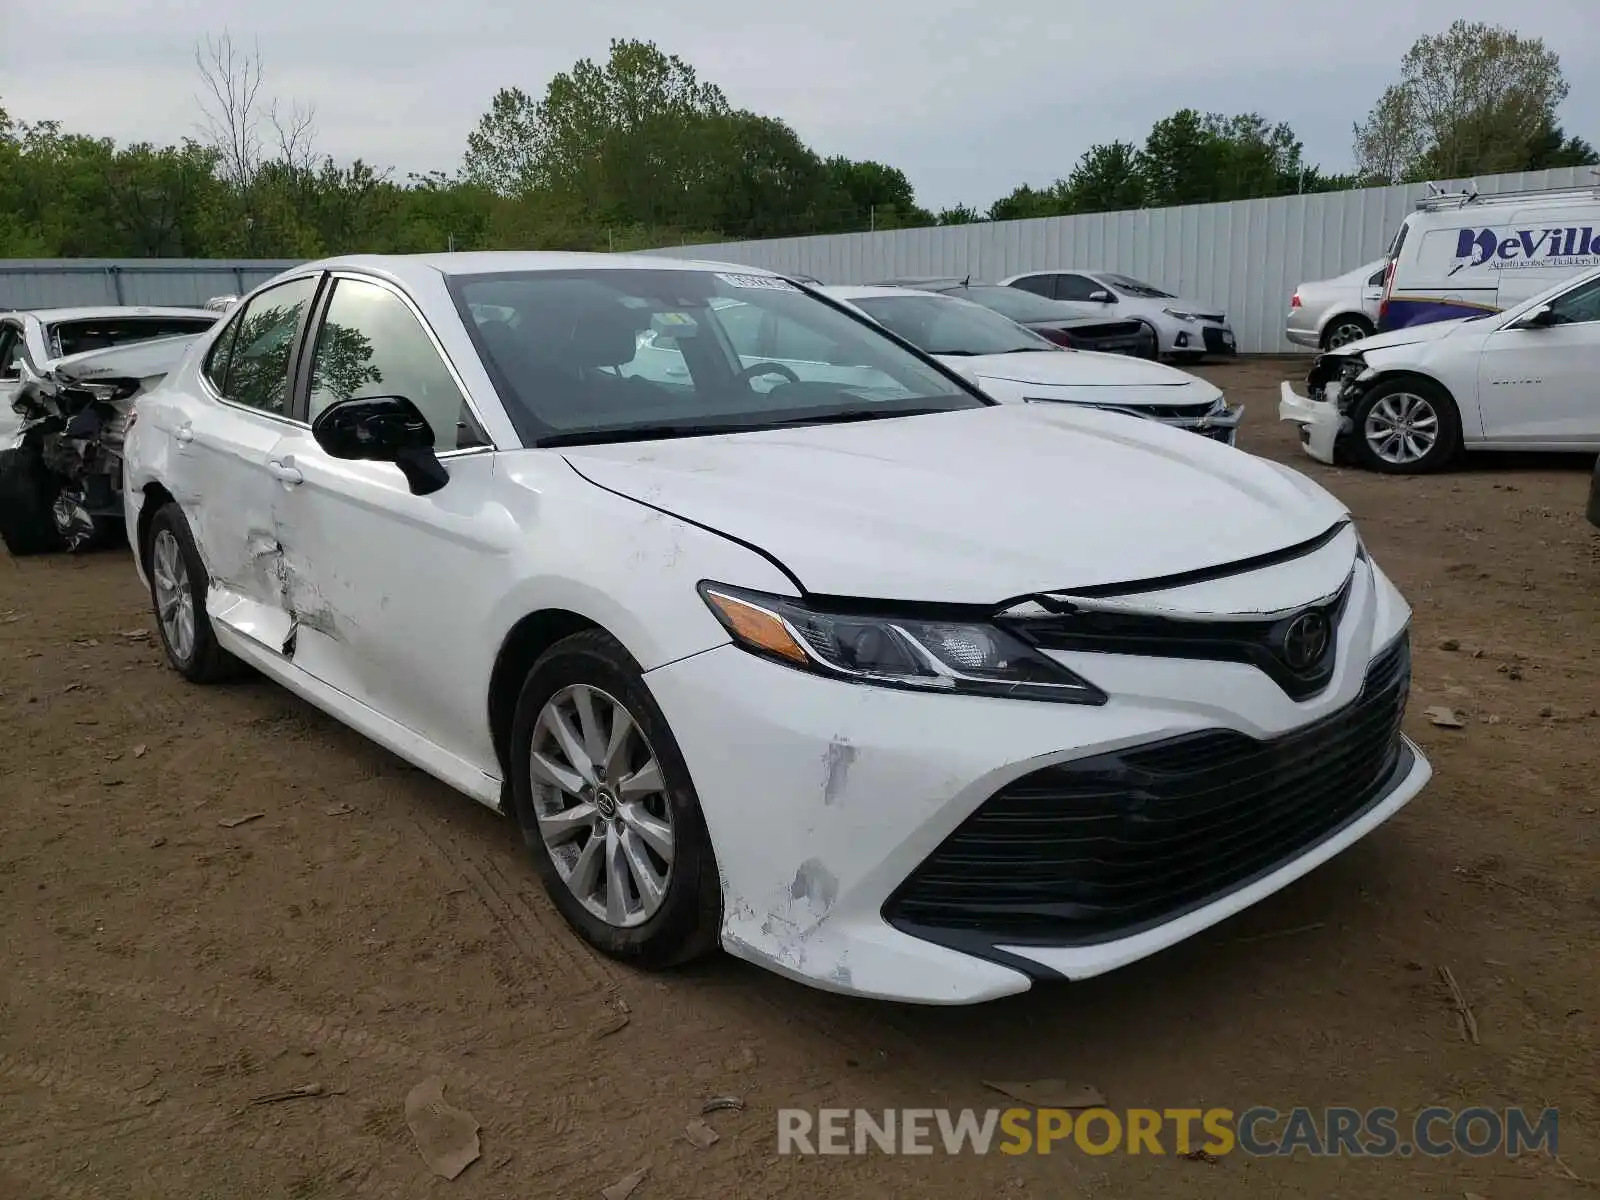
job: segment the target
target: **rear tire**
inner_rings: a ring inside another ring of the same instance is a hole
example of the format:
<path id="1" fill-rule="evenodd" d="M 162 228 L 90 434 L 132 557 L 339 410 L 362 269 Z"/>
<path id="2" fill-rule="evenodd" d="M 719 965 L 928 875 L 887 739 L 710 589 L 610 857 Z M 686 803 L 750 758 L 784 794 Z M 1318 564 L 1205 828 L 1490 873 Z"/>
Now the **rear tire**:
<path id="1" fill-rule="evenodd" d="M 649 970 L 670 967 L 713 953 L 719 945 L 722 911 L 720 879 L 709 834 L 682 754 L 635 661 L 611 635 L 594 629 L 561 639 L 536 661 L 524 682 L 513 717 L 509 751 L 513 810 L 547 891 L 559 911 L 587 942 L 609 956 Z M 534 777 L 535 752 L 542 766 Z"/>
<path id="2" fill-rule="evenodd" d="M 18 557 L 61 551 L 63 543 L 53 515 L 52 504 L 59 491 L 59 483 L 30 446 L 0 450 L 0 537 L 12 555 Z"/>
<path id="3" fill-rule="evenodd" d="M 1355 314 L 1344 314 L 1335 318 L 1325 329 L 1321 338 L 1321 350 L 1326 351 L 1335 349 L 1370 336 L 1375 332 L 1374 326 L 1366 317 Z"/>
<path id="4" fill-rule="evenodd" d="M 241 663 L 219 646 L 205 609 L 209 578 L 182 510 L 177 502 L 168 502 L 152 517 L 142 552 L 158 633 L 170 664 L 189 681 L 204 684 L 224 681 L 240 673 Z"/>

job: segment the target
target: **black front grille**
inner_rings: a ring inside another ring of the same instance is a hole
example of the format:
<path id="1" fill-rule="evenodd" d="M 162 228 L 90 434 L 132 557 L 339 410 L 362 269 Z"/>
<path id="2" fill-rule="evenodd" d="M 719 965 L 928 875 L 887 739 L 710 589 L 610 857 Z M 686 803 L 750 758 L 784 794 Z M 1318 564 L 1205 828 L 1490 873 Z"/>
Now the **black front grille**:
<path id="1" fill-rule="evenodd" d="M 1237 351 L 1231 339 L 1225 341 L 1224 330 L 1214 326 L 1204 326 L 1203 331 L 1204 349 L 1209 353 L 1218 354 L 1233 354 Z"/>
<path id="2" fill-rule="evenodd" d="M 1125 937 L 1193 910 L 1262 877 L 1345 827 L 1389 793 L 1410 760 L 1399 735 L 1412 671 L 1409 640 L 1405 634 L 1371 662 L 1359 697 L 1343 709 L 1301 729 L 1263 741 L 1235 731 L 1205 731 L 1044 768 L 1013 782 L 987 800 L 910 875 L 885 906 L 885 919 L 906 933 L 973 952 L 1001 944 L 1086 945 Z"/>
<path id="3" fill-rule="evenodd" d="M 1008 629 L 1040 649 L 1070 652 L 1113 653 L 1247 663 L 1264 672 L 1291 698 L 1301 702 L 1322 692 L 1332 679 L 1337 659 L 1337 629 L 1352 590 L 1353 573 L 1334 597 L 1283 616 L 1253 620 L 1191 620 L 1154 615 L 1076 608 L 1047 617 L 1030 617 L 1005 623 Z M 1320 618 L 1326 635 L 1319 653 L 1303 662 L 1287 656 L 1289 632 L 1307 615 Z"/>
<path id="4" fill-rule="evenodd" d="M 1136 321 L 1117 321 L 1086 325 L 1069 326 L 1068 333 L 1094 339 L 1117 338 L 1137 339 L 1144 330 L 1143 323 Z"/>

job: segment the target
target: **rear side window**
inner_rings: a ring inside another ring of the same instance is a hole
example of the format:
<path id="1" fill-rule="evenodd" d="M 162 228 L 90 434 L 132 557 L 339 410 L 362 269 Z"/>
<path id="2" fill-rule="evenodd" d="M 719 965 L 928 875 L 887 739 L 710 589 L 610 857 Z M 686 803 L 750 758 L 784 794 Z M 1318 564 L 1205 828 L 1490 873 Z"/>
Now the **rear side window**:
<path id="1" fill-rule="evenodd" d="M 214 348 L 206 364 L 206 374 L 221 396 L 232 402 L 276 415 L 287 414 L 289 390 L 289 366 L 297 334 L 317 289 L 318 279 L 314 276 L 292 280 L 260 292 L 247 303 Z"/>
<path id="2" fill-rule="evenodd" d="M 1409 217 L 1399 228 L 1389 249 L 1388 256 L 1391 261 L 1397 261 L 1405 243 L 1410 225 Z"/>
<path id="3" fill-rule="evenodd" d="M 1367 286 L 1380 287 L 1387 282 L 1388 265 L 1375 272 L 1367 281 Z"/>
<path id="4" fill-rule="evenodd" d="M 116 317 L 99 319 L 62 322 L 49 327 L 46 337 L 53 357 L 62 357 L 165 337 L 191 335 L 209 330 L 215 323 L 216 317 Z"/>

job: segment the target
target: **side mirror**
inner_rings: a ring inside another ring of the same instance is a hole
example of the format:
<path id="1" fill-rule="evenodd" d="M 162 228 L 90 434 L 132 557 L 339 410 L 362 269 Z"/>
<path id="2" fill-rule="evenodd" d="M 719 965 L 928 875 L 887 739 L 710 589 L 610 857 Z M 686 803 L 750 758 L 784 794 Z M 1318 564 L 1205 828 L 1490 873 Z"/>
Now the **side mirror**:
<path id="1" fill-rule="evenodd" d="M 1088 299 L 1092 301 L 1108 304 L 1115 303 L 1115 296 L 1110 292 L 1103 289 L 1099 289 L 1089 293 Z"/>
<path id="2" fill-rule="evenodd" d="M 1560 323 L 1560 316 L 1548 305 L 1542 305 L 1525 314 L 1510 326 L 1515 329 L 1538 329 L 1547 328 Z"/>
<path id="3" fill-rule="evenodd" d="M 429 495 L 446 485 L 450 476 L 433 451 L 435 436 L 428 421 L 412 401 L 402 396 L 351 398 L 334 403 L 320 413 L 312 425 L 312 437 L 331 458 L 391 462 L 401 470 L 413 495 Z"/>

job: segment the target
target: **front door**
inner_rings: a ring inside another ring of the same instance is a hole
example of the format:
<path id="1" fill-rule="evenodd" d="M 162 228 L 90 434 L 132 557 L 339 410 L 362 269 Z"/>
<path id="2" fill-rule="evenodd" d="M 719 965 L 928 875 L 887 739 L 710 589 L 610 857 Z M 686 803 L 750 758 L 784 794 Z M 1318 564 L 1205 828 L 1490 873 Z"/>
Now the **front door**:
<path id="1" fill-rule="evenodd" d="M 1600 277 L 1576 286 L 1549 303 L 1553 323 L 1536 328 L 1498 329 L 1487 337 L 1480 360 L 1479 393 L 1485 436 L 1503 442 L 1592 444 L 1600 438 L 1600 378 L 1594 367 L 1600 360 L 1600 281 Z"/>
<path id="2" fill-rule="evenodd" d="M 403 395 L 419 407 L 435 431 L 435 447 L 451 478 L 446 486 L 430 495 L 413 495 L 398 467 L 388 463 L 335 459 L 322 451 L 303 424 L 276 449 L 277 458 L 295 473 L 296 482 L 276 493 L 275 519 L 286 571 L 296 586 L 291 653 L 296 666 L 487 773 L 498 773 L 488 735 L 485 698 L 493 651 L 486 637 L 496 600 L 506 592 L 505 567 L 521 533 L 511 515 L 492 501 L 496 457 L 439 345 L 406 299 L 388 284 L 352 275 L 339 275 L 306 342 L 310 368 L 302 373 L 300 402 L 310 423 L 336 400 Z"/>

